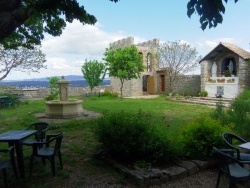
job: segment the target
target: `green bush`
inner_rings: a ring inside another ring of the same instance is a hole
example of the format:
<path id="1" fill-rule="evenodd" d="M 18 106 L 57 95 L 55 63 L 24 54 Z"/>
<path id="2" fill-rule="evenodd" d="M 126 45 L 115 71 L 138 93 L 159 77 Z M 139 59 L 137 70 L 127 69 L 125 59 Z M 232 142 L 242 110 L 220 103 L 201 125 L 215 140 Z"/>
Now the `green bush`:
<path id="1" fill-rule="evenodd" d="M 99 142 L 102 143 L 103 148 L 110 154 L 112 158 L 129 162 L 144 161 L 151 163 L 155 163 L 163 161 L 167 161 L 171 162 L 176 158 L 175 154 L 174 149 L 171 144 L 166 135 L 167 128 L 159 123 L 152 121 L 149 114 L 140 111 L 136 114 L 125 113 L 124 110 L 120 112 L 107 114 L 101 118 L 97 120 L 97 126 L 95 130 L 95 133 Z"/>
<path id="2" fill-rule="evenodd" d="M 246 100 L 241 100 L 235 100 L 231 105 L 227 112 L 228 116 L 229 116 L 229 120 L 235 124 L 235 132 L 236 132 L 246 139 L 250 139 L 250 103 L 250 99 Z"/>
<path id="3" fill-rule="evenodd" d="M 224 146 L 224 143 L 222 139 L 222 133 L 225 132 L 231 132 L 231 125 L 227 126 L 228 127 L 223 127 L 218 120 L 216 120 L 212 119 L 209 115 L 202 115 L 201 117 L 197 118 L 189 123 L 182 131 L 182 136 L 181 141 L 183 145 L 183 155 L 188 156 L 192 158 L 204 158 L 211 157 L 212 155 L 212 150 L 213 146 L 219 147 L 219 148 Z"/>
<path id="4" fill-rule="evenodd" d="M 229 108 L 224 108 L 221 103 L 217 105 L 215 110 L 210 114 L 212 118 L 219 120 L 222 125 L 226 125 L 230 123 L 235 125 L 234 127 L 234 131 L 235 133 L 240 135 L 246 139 L 250 139 L 250 90 L 248 89 L 249 90 L 244 90 L 231 104 Z"/>
<path id="5" fill-rule="evenodd" d="M 210 115 L 212 118 L 217 120 L 220 121 L 220 122 L 222 126 L 227 125 L 234 122 L 231 121 L 231 117 L 230 119 L 228 112 L 227 114 L 228 109 L 223 105 L 222 101 L 220 101 L 216 103 L 216 108 L 210 112 Z"/>
<path id="6" fill-rule="evenodd" d="M 208 93 L 207 91 L 203 90 L 200 92 L 200 96 L 203 97 L 207 97 Z"/>
<path id="7" fill-rule="evenodd" d="M 53 77 L 49 78 L 49 83 L 50 93 L 46 98 L 45 96 L 45 100 L 49 101 L 50 100 L 54 100 L 58 99 L 59 91 L 59 87 L 58 82 L 60 79 L 56 77 Z"/>
<path id="8" fill-rule="evenodd" d="M 114 98 L 118 98 L 119 94 L 118 96 L 118 93 L 107 91 L 105 91 L 101 93 L 101 97 L 107 97 Z"/>

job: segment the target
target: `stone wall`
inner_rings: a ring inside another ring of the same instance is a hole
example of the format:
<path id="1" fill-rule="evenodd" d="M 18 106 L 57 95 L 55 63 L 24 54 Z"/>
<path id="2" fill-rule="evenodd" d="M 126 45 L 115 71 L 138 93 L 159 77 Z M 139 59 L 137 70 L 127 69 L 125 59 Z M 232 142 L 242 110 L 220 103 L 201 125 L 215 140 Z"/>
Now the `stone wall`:
<path id="1" fill-rule="evenodd" d="M 174 82 L 173 85 L 173 93 L 179 93 L 177 94 L 188 96 L 186 95 L 196 96 L 201 90 L 201 76 L 199 75 L 184 75 L 182 76 L 178 76 Z M 168 85 L 168 77 L 166 77 L 166 88 L 167 92 L 169 90 Z"/>
<path id="2" fill-rule="evenodd" d="M 239 92 L 243 92 L 241 91 L 245 88 L 250 88 L 250 65 L 249 61 L 247 61 L 241 58 L 239 58 L 238 74 L 237 75 L 239 78 Z"/>
<path id="3" fill-rule="evenodd" d="M 123 90 L 123 97 L 139 96 L 143 95 L 142 90 L 142 78 L 138 78 L 140 79 L 134 79 L 126 81 L 124 81 Z M 111 91 L 119 94 L 120 96 L 120 90 L 121 84 L 120 79 L 115 78 L 111 78 Z"/>
<path id="4" fill-rule="evenodd" d="M 134 37 L 128 37 L 114 42 L 112 43 L 110 43 L 110 48 L 115 49 L 121 48 L 123 47 L 127 47 L 133 45 L 134 45 Z"/>
<path id="5" fill-rule="evenodd" d="M 48 96 L 50 92 L 50 89 L 48 88 L 29 89 L 19 89 L 3 90 L 3 88 L 0 88 L 0 93 L 6 93 L 4 92 L 19 94 L 23 100 L 30 99 L 39 99 L 44 98 Z M 89 87 L 69 87 L 69 91 L 68 92 L 69 96 L 82 96 L 91 92 Z M 100 92 L 100 90 L 109 91 L 111 90 L 109 85 L 105 86 L 99 86 L 94 88 L 93 91 L 94 92 Z"/>

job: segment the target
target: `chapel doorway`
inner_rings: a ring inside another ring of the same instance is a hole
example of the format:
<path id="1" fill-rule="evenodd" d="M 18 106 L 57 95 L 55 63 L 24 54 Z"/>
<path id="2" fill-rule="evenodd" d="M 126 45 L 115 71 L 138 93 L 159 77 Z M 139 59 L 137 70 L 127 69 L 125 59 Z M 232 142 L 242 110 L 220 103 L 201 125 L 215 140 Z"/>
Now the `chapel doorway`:
<path id="1" fill-rule="evenodd" d="M 160 75 L 160 90 L 161 92 L 165 92 L 165 75 Z"/>
<path id="2" fill-rule="evenodd" d="M 151 94 L 155 94 L 155 87 L 154 80 L 154 76 L 148 76 L 147 83 L 148 81 L 148 93 Z"/>

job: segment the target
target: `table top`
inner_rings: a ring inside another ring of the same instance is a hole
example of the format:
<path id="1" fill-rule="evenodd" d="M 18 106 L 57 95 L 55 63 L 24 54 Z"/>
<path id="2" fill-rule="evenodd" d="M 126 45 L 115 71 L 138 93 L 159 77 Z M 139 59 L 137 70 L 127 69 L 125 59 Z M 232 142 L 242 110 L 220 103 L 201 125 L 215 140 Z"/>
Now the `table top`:
<path id="1" fill-rule="evenodd" d="M 0 142 L 13 141 L 23 140 L 24 139 L 32 135 L 38 131 L 36 130 L 12 130 L 14 131 L 10 131 L 0 134 Z"/>
<path id="2" fill-rule="evenodd" d="M 8 96 L 0 96 L 0 99 L 4 98 L 8 98 Z"/>
<path id="3" fill-rule="evenodd" d="M 247 149 L 250 150 L 250 142 L 246 142 L 248 143 L 240 144 L 239 147 L 243 149 Z"/>

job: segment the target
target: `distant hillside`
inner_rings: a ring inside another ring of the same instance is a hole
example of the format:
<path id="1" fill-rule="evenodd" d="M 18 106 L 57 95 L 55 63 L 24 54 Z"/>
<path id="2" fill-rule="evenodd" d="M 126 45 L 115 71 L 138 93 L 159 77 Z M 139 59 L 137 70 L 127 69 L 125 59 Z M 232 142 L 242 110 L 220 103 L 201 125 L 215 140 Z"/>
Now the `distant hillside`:
<path id="1" fill-rule="evenodd" d="M 8 82 L 12 81 L 10 82 L 17 81 L 48 81 L 50 77 L 45 77 L 41 78 L 33 78 L 29 79 L 17 80 L 2 80 L 2 82 Z M 85 80 L 82 75 L 66 75 L 68 76 L 64 76 L 66 80 L 70 81 L 79 80 Z M 57 78 L 61 79 L 61 76 L 52 76 L 55 77 L 59 77 Z M 108 79 L 110 78 L 106 79 L 104 80 L 110 80 Z"/>
<path id="2" fill-rule="evenodd" d="M 72 81 L 75 80 L 84 80 L 82 75 L 66 75 L 68 76 L 64 76 L 66 80 Z M 25 79 L 22 81 L 48 81 L 50 77 L 46 77 L 42 78 L 37 78 Z M 52 76 L 55 77 L 59 77 L 57 78 L 61 79 L 61 76 Z"/>

